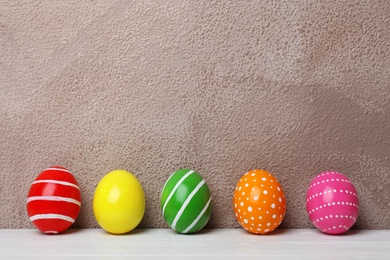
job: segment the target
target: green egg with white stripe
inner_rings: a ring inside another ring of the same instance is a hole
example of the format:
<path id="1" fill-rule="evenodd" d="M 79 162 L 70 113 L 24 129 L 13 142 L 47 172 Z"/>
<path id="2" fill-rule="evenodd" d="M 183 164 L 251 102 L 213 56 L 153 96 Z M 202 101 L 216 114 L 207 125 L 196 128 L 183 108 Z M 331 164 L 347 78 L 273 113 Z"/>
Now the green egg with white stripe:
<path id="1" fill-rule="evenodd" d="M 188 169 L 180 169 L 172 174 L 164 185 L 161 195 L 160 206 L 161 206 L 162 214 L 167 224 L 174 230 L 180 233 L 194 233 L 199 231 L 206 225 L 210 218 L 212 205 L 211 204 L 211 194 L 208 186 L 204 179 L 195 171 Z"/>

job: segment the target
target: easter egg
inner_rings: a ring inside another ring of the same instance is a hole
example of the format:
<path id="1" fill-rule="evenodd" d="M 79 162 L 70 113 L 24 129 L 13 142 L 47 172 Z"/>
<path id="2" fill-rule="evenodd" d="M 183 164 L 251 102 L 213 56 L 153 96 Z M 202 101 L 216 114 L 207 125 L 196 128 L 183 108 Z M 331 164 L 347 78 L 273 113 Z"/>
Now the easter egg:
<path id="1" fill-rule="evenodd" d="M 237 184 L 234 192 L 233 205 L 234 212 L 237 220 L 242 227 L 249 232 L 255 234 L 266 234 L 273 231 L 275 229 L 281 224 L 286 212 L 286 202 L 284 192 L 282 186 L 273 175 L 266 171 L 256 169 L 258 170 L 252 170 L 243 175 Z"/>
<path id="2" fill-rule="evenodd" d="M 356 188 L 346 176 L 340 173 L 333 171 L 327 171 L 321 173 L 314 178 L 310 184 L 309 188 L 306 195 L 306 209 L 309 217 L 314 226 L 323 232 L 329 234 L 340 234 L 345 232 L 351 228 L 357 219 L 359 211 L 359 202 Z"/>
<path id="3" fill-rule="evenodd" d="M 70 227 L 77 217 L 79 213 L 81 204 L 81 196 L 77 181 L 72 174 L 65 168 L 57 166 L 46 169 L 38 175 L 31 185 L 26 203 L 28 216 L 31 222 L 42 232 L 48 234 L 56 234 L 64 231 Z"/>
<path id="4" fill-rule="evenodd" d="M 140 223 L 144 215 L 145 209 L 145 198 L 143 189 L 137 178 L 129 172 L 124 170 L 115 170 L 105 175 L 100 181 L 96 187 L 93 199 L 93 210 L 95 218 L 99 225 L 106 231 L 113 234 L 123 234 L 131 231 Z"/>
<path id="5" fill-rule="evenodd" d="M 166 182 L 162 190 L 160 204 L 163 217 L 168 225 L 177 232 L 182 233 L 193 233 L 202 229 L 208 223 L 211 213 L 211 196 L 209 188 L 203 177 L 193 170 L 185 169 L 180 169 L 172 174 Z"/>

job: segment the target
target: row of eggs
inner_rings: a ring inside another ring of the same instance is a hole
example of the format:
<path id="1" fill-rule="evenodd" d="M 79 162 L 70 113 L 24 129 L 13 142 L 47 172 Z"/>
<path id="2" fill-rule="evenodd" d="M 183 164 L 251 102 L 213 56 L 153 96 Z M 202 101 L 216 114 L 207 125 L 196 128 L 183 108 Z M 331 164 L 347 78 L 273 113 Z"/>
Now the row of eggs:
<path id="1" fill-rule="evenodd" d="M 54 234 L 62 232 L 69 228 L 76 219 L 79 213 L 81 205 L 81 193 L 75 178 L 65 167 L 55 166 L 42 171 L 31 185 L 26 203 L 29 219 L 41 232 L 48 234 Z M 244 174 L 239 180 L 234 191 L 233 202 L 233 208 L 236 219 L 243 228 L 252 234 L 266 234 L 274 230 L 281 224 L 286 212 L 286 200 L 282 186 L 272 174 L 264 170 L 253 170 Z M 93 210 L 97 223 L 106 231 L 113 234 L 122 234 L 132 231 L 141 221 L 145 212 L 145 198 L 143 189 L 137 178 L 129 172 L 124 170 L 116 170 L 107 174 L 101 179 L 96 188 L 93 199 Z M 311 182 L 306 197 L 306 210 L 313 225 L 323 232 L 330 234 L 340 234 L 350 229 L 357 219 L 359 208 L 359 201 L 355 187 L 345 175 L 332 171 L 319 173 Z M 209 187 L 201 175 L 191 169 L 180 169 L 172 174 L 166 182 L 162 190 L 160 201 L 160 205 L 163 217 L 166 222 L 171 228 L 179 233 L 194 233 L 202 229 L 207 223 L 210 218 L 212 205 Z"/>

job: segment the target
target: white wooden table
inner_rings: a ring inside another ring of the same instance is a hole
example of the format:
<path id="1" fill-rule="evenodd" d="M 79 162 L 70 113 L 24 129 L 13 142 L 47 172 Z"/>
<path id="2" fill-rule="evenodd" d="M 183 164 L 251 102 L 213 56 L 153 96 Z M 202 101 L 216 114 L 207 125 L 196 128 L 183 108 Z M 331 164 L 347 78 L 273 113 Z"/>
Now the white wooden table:
<path id="1" fill-rule="evenodd" d="M 241 229 L 214 229 L 204 230 L 197 234 L 187 235 L 178 234 L 169 229 L 137 229 L 125 235 L 111 235 L 100 229 L 91 229 L 69 230 L 65 234 L 55 235 L 45 235 L 36 230 L 27 229 L 23 230 L 3 229 L 0 233 L 0 259 L 73 259 L 77 258 L 102 259 L 244 259 L 252 258 L 261 259 L 277 258 L 282 259 L 290 258 L 303 259 L 390 259 L 390 230 L 352 230 L 343 235 L 336 236 L 323 234 L 313 229 L 276 230 L 268 235 L 252 235 Z"/>

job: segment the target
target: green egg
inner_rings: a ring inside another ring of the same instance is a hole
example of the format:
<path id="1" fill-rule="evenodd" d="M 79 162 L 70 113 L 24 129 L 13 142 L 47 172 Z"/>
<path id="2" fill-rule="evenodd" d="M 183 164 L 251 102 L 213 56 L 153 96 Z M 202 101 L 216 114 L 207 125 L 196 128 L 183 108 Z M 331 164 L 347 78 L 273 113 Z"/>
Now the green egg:
<path id="1" fill-rule="evenodd" d="M 211 196 L 209 188 L 204 179 L 197 172 L 187 169 L 180 169 L 172 174 L 164 185 L 161 195 L 160 206 L 161 206 L 162 214 L 167 224 L 175 231 L 181 233 L 194 233 L 199 231 L 206 225 L 210 218 L 212 205 L 211 204 Z"/>

